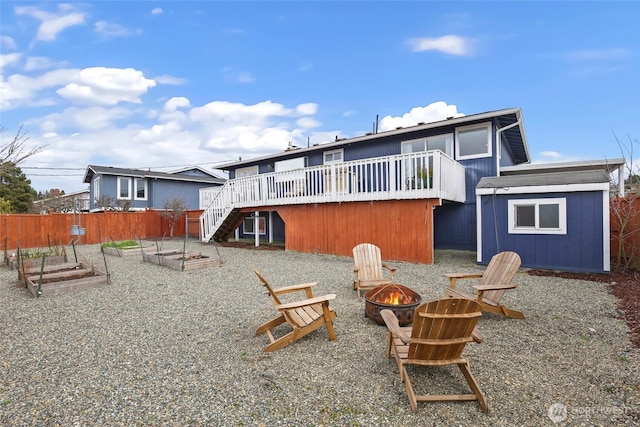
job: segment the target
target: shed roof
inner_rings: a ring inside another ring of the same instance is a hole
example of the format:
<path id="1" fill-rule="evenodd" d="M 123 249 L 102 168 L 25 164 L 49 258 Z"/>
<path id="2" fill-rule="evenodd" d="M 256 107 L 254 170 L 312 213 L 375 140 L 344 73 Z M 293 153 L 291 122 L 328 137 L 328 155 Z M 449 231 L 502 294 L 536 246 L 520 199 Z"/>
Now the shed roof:
<path id="1" fill-rule="evenodd" d="M 545 186 L 564 185 L 583 184 L 606 183 L 610 181 L 610 176 L 603 170 L 587 170 L 589 171 L 571 172 L 563 172 L 513 175 L 496 177 L 482 177 L 476 187 L 476 189 L 485 189 L 515 187 Z"/>

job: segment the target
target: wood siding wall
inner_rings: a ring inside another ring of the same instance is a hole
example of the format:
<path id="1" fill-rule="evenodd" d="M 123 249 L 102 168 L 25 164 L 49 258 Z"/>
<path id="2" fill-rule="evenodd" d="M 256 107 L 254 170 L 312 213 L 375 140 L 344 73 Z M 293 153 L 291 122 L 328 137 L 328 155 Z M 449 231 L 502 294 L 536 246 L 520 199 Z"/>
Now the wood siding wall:
<path id="1" fill-rule="evenodd" d="M 280 206 L 268 209 L 276 210 L 285 222 L 285 249 L 303 252 L 340 255 L 352 257 L 352 248 L 359 243 L 368 242 L 379 246 L 384 260 L 404 261 L 431 264 L 433 260 L 433 207 L 439 204 L 439 200 L 404 200 L 400 201 L 383 201 Z"/>
<path id="2" fill-rule="evenodd" d="M 135 212 L 115 212 L 75 214 L 21 215 L 0 215 L 0 242 L 3 250 L 11 250 L 18 247 L 25 248 L 46 247 L 50 245 L 68 245 L 74 237 L 79 238 L 81 244 L 88 244 L 131 239 L 155 239 L 169 236 L 169 221 L 161 215 L 161 211 L 153 210 Z M 85 236 L 72 236 L 69 231 L 74 222 L 87 230 Z M 174 235 L 184 237 L 186 221 L 182 219 L 175 224 Z M 196 210 L 187 212 L 188 217 L 196 222 L 202 211 Z"/>

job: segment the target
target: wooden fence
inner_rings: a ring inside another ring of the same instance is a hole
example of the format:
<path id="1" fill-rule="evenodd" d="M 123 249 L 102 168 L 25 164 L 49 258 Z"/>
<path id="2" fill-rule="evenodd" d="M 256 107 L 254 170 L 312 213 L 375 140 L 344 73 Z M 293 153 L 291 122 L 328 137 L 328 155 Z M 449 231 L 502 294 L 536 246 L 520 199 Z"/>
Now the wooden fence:
<path id="1" fill-rule="evenodd" d="M 640 198 L 637 193 L 625 198 L 618 198 L 612 199 L 610 216 L 611 238 L 611 248 L 612 268 L 619 259 L 621 263 L 631 266 L 640 267 Z M 621 247 L 619 238 L 622 233 L 625 247 Z M 621 232 L 620 218 L 624 224 L 624 230 Z"/>
<path id="2" fill-rule="evenodd" d="M 91 244 L 130 239 L 153 239 L 168 238 L 170 234 L 169 230 L 170 226 L 167 218 L 162 216 L 162 211 L 156 210 L 145 210 L 147 211 L 87 213 L 78 214 L 66 213 L 54 213 L 45 215 L 31 214 L 20 214 L 0 215 L 0 242 L 3 251 L 16 249 L 19 245 L 22 248 L 32 248 L 59 245 L 69 245 L 74 238 L 79 244 Z M 174 228 L 174 237 L 185 237 L 187 222 L 192 226 L 203 211 L 200 210 L 186 212 L 184 219 L 177 221 Z M 72 234 L 71 229 L 74 224 L 85 230 L 85 234 Z M 190 235 L 194 234 L 192 229 Z"/>

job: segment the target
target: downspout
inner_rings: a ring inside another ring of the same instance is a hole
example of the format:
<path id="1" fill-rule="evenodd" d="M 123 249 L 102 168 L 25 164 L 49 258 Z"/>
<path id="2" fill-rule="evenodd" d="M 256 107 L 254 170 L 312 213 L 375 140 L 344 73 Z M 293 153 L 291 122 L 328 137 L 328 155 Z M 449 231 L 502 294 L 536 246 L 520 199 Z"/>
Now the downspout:
<path id="1" fill-rule="evenodd" d="M 497 173 L 496 176 L 500 177 L 500 170 L 501 148 L 501 133 L 513 127 L 518 126 L 521 124 L 522 119 L 519 117 L 518 121 L 502 128 L 496 130 L 496 169 Z"/>

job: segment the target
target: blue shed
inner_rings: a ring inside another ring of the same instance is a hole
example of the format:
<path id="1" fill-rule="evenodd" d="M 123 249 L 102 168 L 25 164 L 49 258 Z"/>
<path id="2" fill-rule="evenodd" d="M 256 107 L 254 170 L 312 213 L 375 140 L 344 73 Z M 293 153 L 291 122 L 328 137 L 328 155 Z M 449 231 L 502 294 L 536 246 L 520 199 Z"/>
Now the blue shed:
<path id="1" fill-rule="evenodd" d="M 477 261 L 481 264 L 488 264 L 492 256 L 501 251 L 516 251 L 521 257 L 523 267 L 548 269 L 565 271 L 606 273 L 610 271 L 610 254 L 609 205 L 610 177 L 603 169 L 589 171 L 542 173 L 482 178 L 476 187 L 477 215 L 478 220 L 477 235 Z"/>

